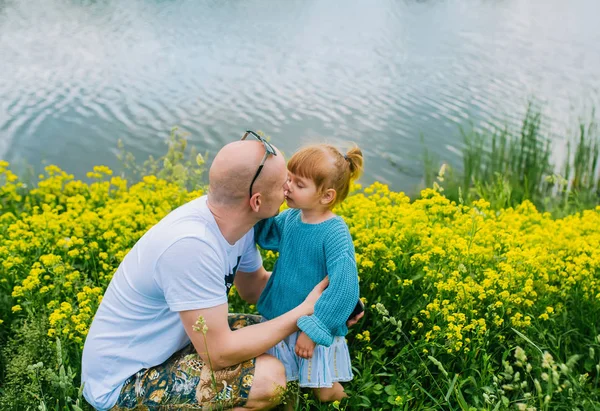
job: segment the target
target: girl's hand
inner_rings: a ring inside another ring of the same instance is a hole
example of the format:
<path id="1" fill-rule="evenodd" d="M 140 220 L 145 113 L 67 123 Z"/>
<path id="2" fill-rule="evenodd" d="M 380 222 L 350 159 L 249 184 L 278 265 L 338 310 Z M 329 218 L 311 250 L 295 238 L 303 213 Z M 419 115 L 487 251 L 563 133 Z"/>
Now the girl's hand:
<path id="1" fill-rule="evenodd" d="M 363 311 L 354 317 L 348 320 L 346 324 L 348 328 L 356 324 L 365 314 L 365 312 Z"/>
<path id="2" fill-rule="evenodd" d="M 303 358 L 308 359 L 312 358 L 314 350 L 316 343 L 311 340 L 304 332 L 301 332 L 296 342 L 295 348 L 295 352 L 299 357 Z"/>

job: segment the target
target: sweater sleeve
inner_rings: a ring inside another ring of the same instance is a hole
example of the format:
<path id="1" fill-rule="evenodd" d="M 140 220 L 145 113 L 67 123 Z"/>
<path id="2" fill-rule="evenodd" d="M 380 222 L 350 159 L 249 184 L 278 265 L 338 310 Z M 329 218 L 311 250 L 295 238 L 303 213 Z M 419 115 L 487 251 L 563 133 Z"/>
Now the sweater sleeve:
<path id="1" fill-rule="evenodd" d="M 254 227 L 255 242 L 264 250 L 279 251 L 279 248 L 282 236 L 285 220 L 289 210 L 285 210 L 276 216 L 259 221 Z"/>
<path id="2" fill-rule="evenodd" d="M 351 236 L 345 224 L 341 223 L 341 227 L 334 229 L 325 244 L 326 265 L 329 278 L 329 285 L 316 303 L 313 315 L 300 317 L 296 325 L 316 343 L 327 347 L 332 344 L 336 329 L 344 335 L 347 333 L 346 323 L 356 304 L 359 297 L 359 290 L 358 277 L 353 245 Z"/>

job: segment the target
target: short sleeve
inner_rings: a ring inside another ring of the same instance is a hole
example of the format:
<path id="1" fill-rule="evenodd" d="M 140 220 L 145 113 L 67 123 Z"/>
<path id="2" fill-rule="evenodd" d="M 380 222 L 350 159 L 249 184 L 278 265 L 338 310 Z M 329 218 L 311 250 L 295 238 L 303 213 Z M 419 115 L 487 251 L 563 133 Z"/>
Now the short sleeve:
<path id="1" fill-rule="evenodd" d="M 244 238 L 245 240 L 245 246 L 243 250 L 240 262 L 238 268 L 239 271 L 246 272 L 253 272 L 259 269 L 262 265 L 262 258 L 256 246 L 254 239 L 254 230 L 250 230 Z"/>
<path id="2" fill-rule="evenodd" d="M 227 302 L 227 289 L 225 283 L 225 271 L 223 262 L 215 248 L 203 240 L 193 237 L 185 237 L 175 242 L 158 258 L 155 273 L 155 280 L 164 293 L 165 299 L 170 310 L 174 312 L 214 307 Z"/>

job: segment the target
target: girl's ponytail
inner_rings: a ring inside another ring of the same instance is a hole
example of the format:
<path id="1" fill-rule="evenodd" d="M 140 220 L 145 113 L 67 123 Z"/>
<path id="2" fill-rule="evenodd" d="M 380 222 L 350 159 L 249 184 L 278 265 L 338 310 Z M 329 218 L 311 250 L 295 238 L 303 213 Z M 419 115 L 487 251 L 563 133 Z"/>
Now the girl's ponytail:
<path id="1" fill-rule="evenodd" d="M 348 151 L 344 157 L 348 161 L 350 170 L 350 180 L 353 181 L 358 179 L 361 175 L 363 171 L 363 167 L 364 163 L 362 151 L 356 145 Z"/>

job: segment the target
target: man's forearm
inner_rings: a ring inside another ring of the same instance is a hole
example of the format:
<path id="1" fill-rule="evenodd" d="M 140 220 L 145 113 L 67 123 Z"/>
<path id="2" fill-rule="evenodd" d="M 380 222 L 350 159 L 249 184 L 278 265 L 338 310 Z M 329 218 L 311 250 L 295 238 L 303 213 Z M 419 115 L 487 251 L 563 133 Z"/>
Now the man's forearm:
<path id="1" fill-rule="evenodd" d="M 234 331 L 230 330 L 227 319 L 228 307 L 227 303 L 205 309 L 182 311 L 180 314 L 182 322 L 186 331 L 197 351 L 204 361 L 210 361 L 212 368 L 221 369 L 259 356 L 297 330 L 297 322 L 300 317 L 313 314 L 315 304 L 329 283 L 327 278 L 317 284 L 301 304 L 292 310 L 276 318 L 266 322 L 245 327 Z M 206 323 L 202 330 L 197 330 L 201 317 Z"/>
<path id="2" fill-rule="evenodd" d="M 301 316 L 311 314 L 306 308 L 301 305 L 294 309 L 276 318 L 266 322 L 249 326 L 233 331 L 230 336 L 222 341 L 216 353 L 218 358 L 211 358 L 215 369 L 224 368 L 256 357 L 264 353 L 269 349 L 288 336 L 298 330 L 296 323 Z M 211 347 L 208 347 L 210 355 Z"/>

